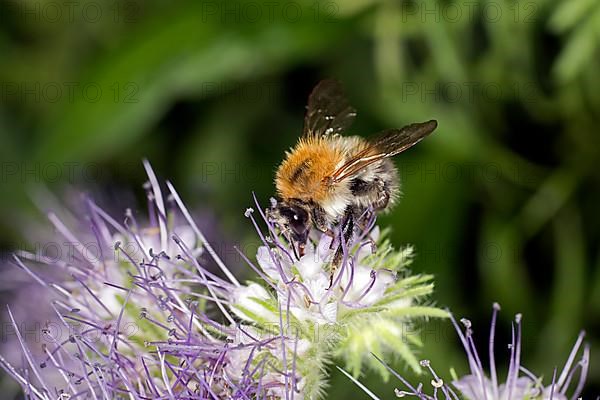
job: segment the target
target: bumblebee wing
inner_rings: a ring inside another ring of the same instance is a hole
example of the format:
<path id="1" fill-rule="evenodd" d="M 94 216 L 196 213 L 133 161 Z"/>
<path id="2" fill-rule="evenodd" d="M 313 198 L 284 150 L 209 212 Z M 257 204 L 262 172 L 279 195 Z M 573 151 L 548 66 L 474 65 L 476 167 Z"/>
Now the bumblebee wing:
<path id="1" fill-rule="evenodd" d="M 304 121 L 303 137 L 316 138 L 341 133 L 351 125 L 356 115 L 356 110 L 349 103 L 345 95 L 340 83 L 334 80 L 323 80 L 314 88 L 309 97 L 306 115 Z"/>
<path id="2" fill-rule="evenodd" d="M 404 127 L 400 129 L 389 129 L 382 132 L 369 142 L 368 147 L 356 154 L 333 173 L 328 181 L 331 183 L 337 183 L 355 175 L 365 168 L 369 165 L 385 158 L 392 157 L 413 146 L 434 131 L 437 126 L 437 121 L 433 120 L 423 123 L 415 123 Z"/>

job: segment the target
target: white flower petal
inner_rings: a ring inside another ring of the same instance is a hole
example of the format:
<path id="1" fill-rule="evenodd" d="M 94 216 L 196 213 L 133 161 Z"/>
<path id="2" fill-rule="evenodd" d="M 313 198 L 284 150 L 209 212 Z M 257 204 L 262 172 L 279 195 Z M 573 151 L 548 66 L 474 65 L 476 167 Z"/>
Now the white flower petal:
<path id="1" fill-rule="evenodd" d="M 256 258 L 258 263 L 260 267 L 267 276 L 275 281 L 279 281 L 281 278 L 280 274 L 274 261 L 271 253 L 268 247 L 264 246 L 258 247 Z"/>
<path id="2" fill-rule="evenodd" d="M 300 274 L 303 281 L 315 278 L 319 274 L 323 272 L 323 264 L 319 262 L 316 258 L 314 253 L 310 254 L 305 254 L 295 265 Z"/>
<path id="3" fill-rule="evenodd" d="M 256 316 L 268 321 L 277 321 L 276 316 L 271 311 L 255 300 L 269 300 L 270 298 L 269 293 L 260 285 L 255 283 L 251 283 L 247 286 L 243 286 L 237 287 L 233 290 L 232 297 L 233 304 L 232 308 L 234 313 L 239 317 L 245 320 L 255 322 L 252 316 Z"/>

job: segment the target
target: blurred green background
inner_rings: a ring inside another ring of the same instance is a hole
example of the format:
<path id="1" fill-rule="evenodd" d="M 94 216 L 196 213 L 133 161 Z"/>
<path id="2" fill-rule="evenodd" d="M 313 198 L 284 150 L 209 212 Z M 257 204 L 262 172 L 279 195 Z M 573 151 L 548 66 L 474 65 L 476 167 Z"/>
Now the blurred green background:
<path id="1" fill-rule="evenodd" d="M 251 204 L 252 190 L 264 203 L 273 193 L 272 175 L 285 150 L 294 144 L 301 130 L 307 95 L 320 78 L 340 79 L 359 115 L 349 133 L 367 135 L 382 129 L 435 118 L 440 126 L 433 136 L 396 159 L 403 181 L 404 198 L 394 212 L 381 218 L 379 224 L 392 226 L 395 245 L 415 244 L 417 252 L 414 270 L 436 274 L 435 302 L 473 320 L 480 345 L 486 343 L 492 302 L 502 303 L 499 344 L 509 341 L 510 322 L 517 311 L 524 314 L 524 366 L 550 378 L 555 365 L 561 368 L 580 329 L 586 329 L 593 351 L 588 393 L 597 393 L 600 383 L 600 259 L 600 188 L 598 123 L 600 118 L 600 2 L 594 0 L 448 1 L 365 0 L 329 1 L 109 1 L 0 0 L 0 71 L 1 247 L 5 250 L 24 244 L 35 210 L 27 192 L 40 183 L 57 192 L 66 185 L 91 188 L 101 194 L 115 213 L 132 204 L 122 200 L 130 187 L 144 210 L 142 184 L 146 180 L 140 160 L 147 156 L 161 178 L 173 181 L 191 207 L 212 216 L 210 236 L 251 248 L 256 238 L 242 211 Z M 448 322 L 433 322 L 424 329 L 422 357 L 431 359 L 438 372 L 446 376 L 450 366 L 466 372 L 466 361 Z M 333 371 L 331 398 L 344 398 L 357 390 L 338 371 Z M 375 376 L 367 375 L 364 381 L 378 394 L 393 397 L 394 381 L 384 388 Z M 250 275 L 237 256 L 228 261 Z"/>

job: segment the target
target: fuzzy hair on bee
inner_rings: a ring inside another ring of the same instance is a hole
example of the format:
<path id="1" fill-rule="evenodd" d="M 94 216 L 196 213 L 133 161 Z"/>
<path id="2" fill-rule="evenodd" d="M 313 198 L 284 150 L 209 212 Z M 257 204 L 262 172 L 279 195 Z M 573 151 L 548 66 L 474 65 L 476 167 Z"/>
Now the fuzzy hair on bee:
<path id="1" fill-rule="evenodd" d="M 388 210 L 397 202 L 400 191 L 398 172 L 391 158 L 416 144 L 438 127 L 435 120 L 412 124 L 400 129 L 387 129 L 369 140 L 359 136 L 342 136 L 343 132 L 350 126 L 356 116 L 356 111 L 348 102 L 339 83 L 334 80 L 324 80 L 317 85 L 309 97 L 302 136 L 294 147 L 288 151 L 275 176 L 275 185 L 280 201 L 266 211 L 269 217 L 280 228 L 282 233 L 298 243 L 301 255 L 312 226 L 333 236 L 332 228 L 344 219 L 349 225 L 344 230 L 351 236 L 355 221 L 367 212 L 380 212 Z"/>
<path id="2" fill-rule="evenodd" d="M 361 210 L 373 205 L 375 209 L 383 210 L 394 204 L 399 194 L 398 170 L 390 159 L 384 159 L 366 166 L 349 179 L 345 179 L 336 184 L 325 184 L 335 170 L 341 167 L 358 153 L 368 148 L 369 144 L 364 138 L 356 136 L 348 137 L 337 136 L 301 139 L 297 145 L 289 152 L 276 173 L 276 186 L 278 195 L 283 199 L 293 199 L 322 208 L 325 217 L 329 224 L 337 223 L 350 206 Z"/>

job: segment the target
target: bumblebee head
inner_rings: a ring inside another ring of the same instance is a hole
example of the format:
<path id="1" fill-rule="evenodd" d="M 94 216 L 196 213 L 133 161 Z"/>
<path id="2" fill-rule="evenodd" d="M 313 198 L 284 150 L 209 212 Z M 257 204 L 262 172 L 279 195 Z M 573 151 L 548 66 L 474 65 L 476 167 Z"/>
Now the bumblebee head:
<path id="1" fill-rule="evenodd" d="M 276 224 L 285 236 L 291 237 L 291 239 L 301 244 L 306 243 L 310 230 L 311 225 L 310 208 L 303 202 L 296 200 L 284 201 L 286 200 L 272 203 L 272 207 L 266 210 L 268 220 Z"/>

